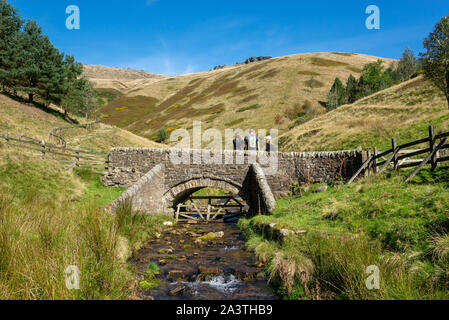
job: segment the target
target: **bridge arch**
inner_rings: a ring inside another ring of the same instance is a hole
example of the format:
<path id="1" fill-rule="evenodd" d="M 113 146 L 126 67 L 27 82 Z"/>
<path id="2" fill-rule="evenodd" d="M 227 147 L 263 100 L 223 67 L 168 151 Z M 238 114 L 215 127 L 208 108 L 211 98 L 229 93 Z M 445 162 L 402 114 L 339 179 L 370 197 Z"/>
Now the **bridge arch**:
<path id="1" fill-rule="evenodd" d="M 200 176 L 196 177 L 192 177 L 170 187 L 164 194 L 162 200 L 167 210 L 171 211 L 175 210 L 176 206 L 184 201 L 193 194 L 198 191 L 205 188 L 211 188 L 224 190 L 241 197 L 245 202 L 249 203 L 245 192 L 242 185 L 229 179 L 212 176 Z"/>

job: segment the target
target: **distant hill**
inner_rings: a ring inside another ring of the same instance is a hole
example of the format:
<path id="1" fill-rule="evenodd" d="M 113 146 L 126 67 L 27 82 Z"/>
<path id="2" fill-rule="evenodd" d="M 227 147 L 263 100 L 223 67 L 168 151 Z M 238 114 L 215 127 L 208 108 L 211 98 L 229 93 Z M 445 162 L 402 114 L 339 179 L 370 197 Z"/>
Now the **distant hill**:
<path id="1" fill-rule="evenodd" d="M 290 151 L 315 151 L 345 149 L 352 149 L 361 146 L 366 150 L 376 147 L 385 150 L 391 148 L 391 137 L 397 138 L 399 144 L 423 138 L 428 135 L 428 125 L 435 125 L 437 132 L 449 132 L 449 115 L 445 98 L 437 88 L 421 76 L 379 92 L 358 101 L 351 105 L 346 105 L 294 128 L 280 137 L 280 145 L 283 150 Z"/>
<path id="2" fill-rule="evenodd" d="M 169 78 L 168 76 L 154 74 L 141 70 L 137 70 L 126 68 L 115 68 L 97 65 L 83 65 L 83 75 L 94 83 L 97 89 L 109 89 L 113 91 L 125 92 L 129 89 L 144 83 L 151 83 L 151 82 Z"/>
<path id="3" fill-rule="evenodd" d="M 280 57 L 252 63 L 232 66 L 222 69 L 161 79 L 139 82 L 132 88 L 125 90 L 123 95 L 112 101 L 101 109 L 105 123 L 113 124 L 137 134 L 154 140 L 158 130 L 164 128 L 169 132 L 177 128 L 191 129 L 193 120 L 202 120 L 203 129 L 212 128 L 223 130 L 227 128 L 256 129 L 278 128 L 281 133 L 286 133 L 295 125 L 296 115 L 304 113 L 306 117 L 313 118 L 326 112 L 323 105 L 327 99 L 327 94 L 336 76 L 345 82 L 351 73 L 357 78 L 366 64 L 376 61 L 378 57 L 359 54 L 341 53 L 311 53 Z M 388 66 L 395 60 L 383 59 Z"/>

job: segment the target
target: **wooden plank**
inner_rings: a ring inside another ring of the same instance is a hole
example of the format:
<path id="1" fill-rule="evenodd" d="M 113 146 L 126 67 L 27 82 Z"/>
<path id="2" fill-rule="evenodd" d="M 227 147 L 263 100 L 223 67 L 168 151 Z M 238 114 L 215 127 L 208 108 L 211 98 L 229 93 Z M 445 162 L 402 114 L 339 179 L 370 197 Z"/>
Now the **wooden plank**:
<path id="1" fill-rule="evenodd" d="M 445 162 L 445 161 L 449 161 L 449 156 L 445 156 L 447 157 L 439 157 L 437 160 L 438 163 Z"/>
<path id="2" fill-rule="evenodd" d="M 389 150 L 388 150 L 378 154 L 376 158 L 377 159 L 381 158 L 389 154 L 390 153 L 394 151 L 391 149 Z"/>
<path id="3" fill-rule="evenodd" d="M 435 136 L 435 139 L 438 139 L 436 140 L 441 139 L 447 137 L 449 137 L 449 132 L 445 132 L 447 133 L 442 133 Z"/>
<path id="4" fill-rule="evenodd" d="M 415 151 L 409 153 L 398 157 L 397 159 L 400 160 L 415 156 L 430 152 L 432 150 L 429 148 L 424 149 Z"/>
<path id="5" fill-rule="evenodd" d="M 175 213 L 176 222 L 180 221 L 179 220 L 180 209 L 181 209 L 180 205 L 178 203 L 176 214 Z"/>
<path id="6" fill-rule="evenodd" d="M 421 162 L 417 162 L 413 163 L 410 163 L 404 164 L 400 166 L 400 169 L 407 168 L 415 167 L 419 165 L 420 163 Z"/>
<path id="7" fill-rule="evenodd" d="M 218 209 L 220 210 L 212 217 L 212 220 L 215 220 L 220 214 L 224 215 L 227 213 L 222 213 L 222 211 L 221 210 L 223 209 Z"/>
<path id="8" fill-rule="evenodd" d="M 438 155 L 438 151 L 434 152 L 435 146 L 435 130 L 433 125 L 429 126 L 429 142 L 430 152 L 434 153 L 433 154 L 430 161 L 431 161 L 431 170 L 433 171 L 435 170 L 437 166 L 437 162 L 436 160 Z"/>
<path id="9" fill-rule="evenodd" d="M 416 175 L 431 159 L 440 148 L 446 143 L 447 139 L 448 138 L 444 138 L 435 148 L 419 165 L 415 170 L 406 180 L 406 182 L 410 182 Z"/>
<path id="10" fill-rule="evenodd" d="M 392 154 L 387 160 L 384 165 L 383 165 L 379 171 L 379 174 L 384 172 L 388 166 L 393 160 L 397 154 L 398 150 L 399 152 L 399 147 L 397 147 L 395 151 Z"/>
<path id="11" fill-rule="evenodd" d="M 357 177 L 370 163 L 373 158 L 373 156 L 370 156 L 368 159 L 359 169 L 348 182 L 347 184 L 351 184 Z"/>
<path id="12" fill-rule="evenodd" d="M 398 146 L 401 149 L 405 149 L 410 147 L 413 146 L 429 142 L 429 137 L 425 138 L 411 142 L 403 144 Z"/>
<path id="13" fill-rule="evenodd" d="M 194 206 L 195 210 L 197 210 L 199 215 L 200 215 L 201 219 L 204 220 L 205 220 L 203 215 L 202 213 L 193 201 L 190 199 L 193 206 Z"/>
<path id="14" fill-rule="evenodd" d="M 376 147 L 374 147 L 373 152 L 373 161 L 372 159 L 373 165 L 373 171 L 376 175 L 377 173 L 377 161 L 378 151 Z"/>
<path id="15" fill-rule="evenodd" d="M 397 150 L 393 155 L 393 161 L 392 159 L 394 166 L 394 170 L 398 171 L 398 164 L 397 153 L 402 149 L 397 147 L 397 143 L 396 138 L 393 138 L 392 141 L 392 148 L 393 150 Z"/>

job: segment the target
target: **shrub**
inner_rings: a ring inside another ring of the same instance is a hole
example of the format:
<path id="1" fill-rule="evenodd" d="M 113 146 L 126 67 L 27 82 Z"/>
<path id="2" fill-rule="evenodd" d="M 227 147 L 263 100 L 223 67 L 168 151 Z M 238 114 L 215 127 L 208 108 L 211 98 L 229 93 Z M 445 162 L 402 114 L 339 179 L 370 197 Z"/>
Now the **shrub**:
<path id="1" fill-rule="evenodd" d="M 165 142 L 168 138 L 168 133 L 166 129 L 164 128 L 163 128 L 159 130 L 156 135 L 157 137 L 157 142 L 161 143 Z"/>

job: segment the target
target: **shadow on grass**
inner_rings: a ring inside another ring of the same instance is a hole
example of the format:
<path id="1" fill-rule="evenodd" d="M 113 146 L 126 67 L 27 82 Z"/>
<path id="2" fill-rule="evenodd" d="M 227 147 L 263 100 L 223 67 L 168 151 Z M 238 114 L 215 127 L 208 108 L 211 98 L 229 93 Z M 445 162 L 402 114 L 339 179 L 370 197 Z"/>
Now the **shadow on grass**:
<path id="1" fill-rule="evenodd" d="M 49 107 L 44 104 L 43 103 L 34 101 L 30 103 L 28 100 L 22 97 L 14 95 L 8 92 L 4 91 L 0 93 L 3 94 L 11 99 L 21 103 L 24 104 L 31 105 L 45 112 L 72 124 L 79 124 L 79 122 L 75 119 L 74 119 L 60 111 Z"/>

